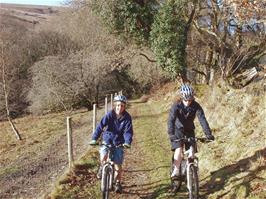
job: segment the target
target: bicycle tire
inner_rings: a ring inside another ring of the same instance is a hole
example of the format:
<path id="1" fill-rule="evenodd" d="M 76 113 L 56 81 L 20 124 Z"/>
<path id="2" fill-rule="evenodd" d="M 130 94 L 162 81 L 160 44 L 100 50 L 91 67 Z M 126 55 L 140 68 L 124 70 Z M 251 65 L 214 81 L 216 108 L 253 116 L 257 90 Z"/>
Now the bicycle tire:
<path id="1" fill-rule="evenodd" d="M 182 184 L 182 180 L 181 179 L 177 180 L 178 179 L 172 179 L 171 176 L 172 173 L 174 168 L 174 158 L 172 157 L 171 165 L 170 170 L 171 187 L 173 192 L 178 192 L 180 189 Z"/>
<path id="2" fill-rule="evenodd" d="M 109 183 L 109 190 L 112 191 L 113 191 L 114 187 L 114 167 L 112 166 L 109 167 L 109 173 L 110 177 L 109 180 L 110 178 Z"/>
<path id="3" fill-rule="evenodd" d="M 189 199 L 198 199 L 199 197 L 199 183 L 198 176 L 197 167 L 193 166 L 195 165 L 190 165 L 189 168 L 188 179 L 189 177 L 188 181 L 189 197 Z"/>
<path id="4" fill-rule="evenodd" d="M 105 168 L 104 166 L 103 172 L 101 185 L 102 197 L 103 199 L 107 199 L 109 198 L 109 194 L 110 188 L 109 190 L 110 179 L 111 175 L 110 177 L 110 169 L 107 165 Z"/>

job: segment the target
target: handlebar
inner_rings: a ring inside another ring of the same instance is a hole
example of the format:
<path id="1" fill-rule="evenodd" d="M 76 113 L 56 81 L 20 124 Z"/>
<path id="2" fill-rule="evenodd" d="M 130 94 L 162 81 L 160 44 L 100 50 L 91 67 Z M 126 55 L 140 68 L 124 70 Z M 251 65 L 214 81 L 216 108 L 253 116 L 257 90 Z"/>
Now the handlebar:
<path id="1" fill-rule="evenodd" d="M 120 147 L 125 148 L 123 145 L 123 144 L 116 145 L 116 146 L 112 144 L 108 144 L 104 142 L 103 142 L 100 144 L 98 145 L 103 145 L 109 148 L 114 148 L 112 147 L 119 148 Z"/>
<path id="2" fill-rule="evenodd" d="M 206 138 L 195 137 L 195 138 L 192 137 L 188 138 L 184 137 L 186 138 L 182 138 L 173 140 L 174 142 L 178 142 L 182 141 L 187 142 L 198 142 L 198 141 L 202 143 L 208 143 L 213 141 L 214 140 L 210 140 Z"/>
<path id="3" fill-rule="evenodd" d="M 124 148 L 128 148 L 124 146 L 124 144 L 115 145 L 111 144 L 108 144 L 104 142 L 98 143 L 100 142 L 97 142 L 91 146 L 100 146 L 104 145 L 105 146 L 108 148 L 120 148 L 118 147 Z"/>

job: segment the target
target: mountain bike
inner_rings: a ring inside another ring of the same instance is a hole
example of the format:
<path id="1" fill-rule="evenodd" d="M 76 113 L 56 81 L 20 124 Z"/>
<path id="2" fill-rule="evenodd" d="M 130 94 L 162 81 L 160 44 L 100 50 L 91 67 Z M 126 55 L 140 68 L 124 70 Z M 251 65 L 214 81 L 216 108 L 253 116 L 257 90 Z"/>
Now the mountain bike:
<path id="1" fill-rule="evenodd" d="M 102 197 L 103 199 L 107 199 L 109 198 L 109 194 L 114 188 L 114 174 L 115 170 L 114 167 L 114 163 L 112 160 L 112 156 L 114 152 L 115 148 L 119 147 L 123 147 L 123 145 L 113 146 L 115 145 L 110 145 L 103 143 L 101 144 L 105 146 L 106 146 L 108 150 L 107 153 L 107 159 L 104 163 L 102 169 L 101 185 Z"/>
<path id="2" fill-rule="evenodd" d="M 198 159 L 195 154 L 196 152 L 196 144 L 198 141 L 203 143 L 212 142 L 206 138 L 181 138 L 173 141 L 178 142 L 190 143 L 190 148 L 184 152 L 184 156 L 181 163 L 180 168 L 180 177 L 176 179 L 172 178 L 171 179 L 171 183 L 172 187 L 175 191 L 176 193 L 180 188 L 181 186 L 183 181 L 187 184 L 187 188 L 189 193 L 189 199 L 198 199 L 199 197 L 199 187 L 198 166 Z M 171 167 L 170 174 L 170 176 L 174 168 L 174 157 L 172 157 Z"/>

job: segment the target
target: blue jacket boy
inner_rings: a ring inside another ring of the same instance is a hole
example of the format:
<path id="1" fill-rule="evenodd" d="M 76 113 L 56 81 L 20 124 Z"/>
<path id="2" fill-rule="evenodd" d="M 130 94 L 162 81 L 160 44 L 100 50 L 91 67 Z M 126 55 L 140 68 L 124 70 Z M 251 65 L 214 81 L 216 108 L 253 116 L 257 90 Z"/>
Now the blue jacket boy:
<path id="1" fill-rule="evenodd" d="M 131 117 L 127 111 L 124 111 L 123 115 L 119 118 L 118 119 L 114 110 L 111 110 L 102 118 L 100 122 L 97 126 L 95 131 L 92 136 L 92 140 L 98 140 L 98 139 L 103 131 L 103 141 L 108 144 L 120 145 L 121 144 L 127 144 L 131 145 L 133 134 L 132 121 Z"/>
<path id="2" fill-rule="evenodd" d="M 112 150 L 112 154 L 111 158 L 114 163 L 115 170 L 114 177 L 115 184 L 114 189 L 116 193 L 122 193 L 121 178 L 123 159 L 124 161 L 124 148 L 130 148 L 132 140 L 133 134 L 132 120 L 130 114 L 125 110 L 126 108 L 127 101 L 126 97 L 122 95 L 119 95 L 114 98 L 115 105 L 114 103 L 114 109 L 107 113 L 101 120 L 92 136 L 92 141 L 91 139 L 90 145 L 96 145 L 97 141 L 103 132 L 102 138 L 106 145 L 112 144 L 116 146 L 114 150 Z M 101 165 L 98 170 L 97 177 L 100 178 L 102 177 L 102 172 L 103 166 L 102 166 L 107 159 L 108 152 L 109 148 L 105 145 L 101 145 L 100 150 L 99 149 Z M 123 144 L 123 147 L 119 146 Z"/>

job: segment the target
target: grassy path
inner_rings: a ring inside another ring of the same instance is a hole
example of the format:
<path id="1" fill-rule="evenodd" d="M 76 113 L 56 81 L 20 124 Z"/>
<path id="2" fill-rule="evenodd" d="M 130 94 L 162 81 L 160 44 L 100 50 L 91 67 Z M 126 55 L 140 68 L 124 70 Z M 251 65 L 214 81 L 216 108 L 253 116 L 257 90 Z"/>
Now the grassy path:
<path id="1" fill-rule="evenodd" d="M 159 101 L 150 101 L 146 103 L 140 103 L 137 101 L 131 103 L 129 110 L 133 118 L 134 134 L 134 140 L 132 145 L 132 149 L 126 151 L 122 183 L 123 187 L 123 194 L 118 194 L 112 193 L 110 198 L 123 199 L 169 199 L 176 198 L 183 199 L 188 198 L 186 187 L 183 185 L 180 191 L 176 194 L 171 193 L 170 189 L 169 170 L 169 164 L 171 157 L 170 145 L 168 139 L 167 131 L 168 105 Z M 265 150 L 250 158 L 242 159 L 234 165 L 229 165 L 225 167 L 218 166 L 215 169 L 209 170 L 214 163 L 221 162 L 218 152 L 223 150 L 223 145 L 218 140 L 214 143 L 200 146 L 198 156 L 200 159 L 200 181 L 201 199 L 227 198 L 229 199 L 242 198 L 258 199 L 263 198 L 261 191 L 264 187 L 263 178 L 254 178 L 258 175 L 266 175 L 263 171 L 264 167 L 261 158 Z M 90 148 L 87 153 L 71 172 L 60 181 L 55 192 L 51 198 L 61 199 L 62 198 L 80 198 L 97 199 L 101 197 L 99 180 L 95 179 L 98 165 L 98 148 Z M 242 191 L 245 181 L 257 179 L 249 190 L 261 190 L 258 193 L 252 194 L 246 191 Z M 244 175 L 245 171 L 250 173 L 251 178 L 239 178 L 240 174 Z M 244 168 L 244 163 L 246 166 L 246 170 L 239 171 L 239 167 Z M 239 192 L 230 191 L 232 187 Z M 257 161 L 253 163 L 249 167 L 251 161 Z M 249 171 L 248 169 L 255 169 L 255 171 Z M 218 153 L 217 157 L 212 155 Z M 243 179 L 243 183 L 239 184 Z"/>
<path id="2" fill-rule="evenodd" d="M 163 113 L 159 112 L 155 112 L 151 105 L 145 104 L 135 103 L 131 113 L 133 118 L 134 132 L 134 141 L 132 146 L 132 150 L 127 153 L 126 160 L 124 167 L 124 193 L 120 197 L 115 198 L 156 198 L 163 193 L 168 195 L 169 188 L 168 171 L 169 167 L 167 159 L 170 158 L 170 152 L 165 142 L 167 139 L 165 132 L 165 123 L 161 121 Z"/>

